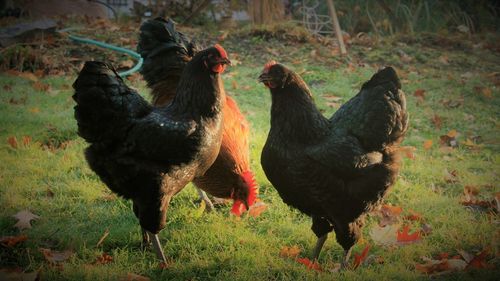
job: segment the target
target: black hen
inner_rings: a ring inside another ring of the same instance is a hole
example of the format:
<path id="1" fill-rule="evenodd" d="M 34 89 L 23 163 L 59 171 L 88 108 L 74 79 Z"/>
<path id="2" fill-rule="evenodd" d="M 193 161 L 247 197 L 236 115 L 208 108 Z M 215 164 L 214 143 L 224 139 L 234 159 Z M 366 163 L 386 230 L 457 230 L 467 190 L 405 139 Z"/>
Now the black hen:
<path id="1" fill-rule="evenodd" d="M 207 204 L 208 210 L 213 208 L 212 203 L 203 191 L 218 197 L 234 199 L 234 203 L 231 212 L 239 216 L 255 202 L 258 191 L 250 165 L 249 150 L 249 139 L 250 131 L 248 123 L 245 117 L 241 112 L 235 100 L 226 95 L 226 104 L 224 108 L 224 125 L 222 142 L 219 154 L 213 165 L 203 176 L 197 177 L 193 181 L 197 188 L 201 197 Z M 188 40 L 186 36 L 175 29 L 174 22 L 170 19 L 158 18 L 146 21 L 141 25 L 141 31 L 137 50 L 145 60 L 141 71 L 150 88 L 154 106 L 165 106 L 175 98 L 175 90 L 179 82 L 180 74 L 187 63 L 199 50 L 198 44 Z"/>
<path id="2" fill-rule="evenodd" d="M 100 62 L 87 62 L 73 85 L 75 92 L 73 97 L 77 104 L 75 108 L 75 117 L 78 123 L 78 132 L 90 145 L 85 152 L 86 158 L 90 166 L 110 189 L 120 195 L 133 201 L 134 211 L 139 220 L 141 226 L 153 240 L 157 256 L 166 261 L 156 234 L 165 226 L 166 212 L 171 198 L 195 177 L 202 175 L 212 164 L 216 158 L 219 150 L 222 136 L 223 109 L 225 101 L 225 94 L 219 74 L 229 62 L 223 48 L 217 45 L 197 54 L 186 66 L 182 74 L 174 101 L 167 107 L 155 108 L 150 105 L 135 91 L 127 87 L 111 66 Z"/>
<path id="3" fill-rule="evenodd" d="M 394 184 L 400 165 L 398 147 L 408 127 L 408 118 L 405 99 L 399 80 L 394 70 L 388 67 L 380 71 L 364 84 L 360 92 L 345 104 L 329 119 L 325 118 L 315 106 L 310 90 L 300 76 L 282 65 L 271 62 L 265 66 L 263 73 L 259 78 L 270 90 L 272 95 L 271 126 L 268 138 L 262 152 L 261 163 L 267 177 L 277 190 L 284 202 L 312 217 L 312 230 L 319 238 L 312 257 L 317 259 L 329 232 L 335 231 L 337 240 L 345 251 L 343 267 L 347 265 L 351 248 L 359 238 L 364 214 L 383 198 L 390 186 Z"/>

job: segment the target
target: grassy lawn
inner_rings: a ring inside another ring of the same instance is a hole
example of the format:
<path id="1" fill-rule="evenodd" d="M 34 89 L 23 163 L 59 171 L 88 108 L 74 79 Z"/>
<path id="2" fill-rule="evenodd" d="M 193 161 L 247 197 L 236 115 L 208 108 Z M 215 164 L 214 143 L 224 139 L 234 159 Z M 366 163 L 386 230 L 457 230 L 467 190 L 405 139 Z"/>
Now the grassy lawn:
<path id="1" fill-rule="evenodd" d="M 118 280 L 132 273 L 158 280 L 369 280 L 428 280 L 428 276 L 416 270 L 415 265 L 423 262 L 422 257 L 434 258 L 443 252 L 455 257 L 461 249 L 473 255 L 489 248 L 486 260 L 489 268 L 463 270 L 436 277 L 453 280 L 493 280 L 499 276 L 499 217 L 495 211 L 462 205 L 464 187 L 469 186 L 479 190 L 479 200 L 492 200 L 500 190 L 498 184 L 500 167 L 499 118 L 500 108 L 498 82 L 500 54 L 486 49 L 473 47 L 473 39 L 458 47 L 427 46 L 425 37 L 421 42 L 406 42 L 402 39 L 388 39 L 373 46 L 355 45 L 350 48 L 350 57 L 340 58 L 331 55 L 328 47 L 315 44 L 301 44 L 249 36 L 244 41 L 232 36 L 222 43 L 239 64 L 230 68 L 223 77 L 227 91 L 235 98 L 251 123 L 251 158 L 262 199 L 269 208 L 257 218 L 244 216 L 240 220 L 229 214 L 229 206 L 223 206 L 214 213 L 202 213 L 194 188 L 188 186 L 173 199 L 168 214 L 168 225 L 160 235 L 169 263 L 167 269 L 160 269 L 152 251 L 141 251 L 139 225 L 133 214 L 130 202 L 114 197 L 87 165 L 82 152 L 87 145 L 76 133 L 76 124 L 73 118 L 72 84 L 76 75 L 46 76 L 37 82 L 7 74 L 0 75 L 0 236 L 19 235 L 13 215 L 26 208 L 40 217 L 32 222 L 32 228 L 21 231 L 29 237 L 26 241 L 13 247 L 1 247 L 0 268 L 19 267 L 27 271 L 41 270 L 42 280 Z M 402 172 L 385 203 L 402 207 L 402 216 L 414 211 L 421 215 L 422 221 L 405 221 L 414 232 L 424 224 L 432 229 L 419 242 L 401 246 L 383 246 L 372 238 L 371 231 L 378 224 L 376 216 L 370 216 L 364 229 L 364 239 L 353 249 L 356 254 L 371 244 L 369 262 L 352 271 L 330 272 L 341 259 L 343 250 L 331 234 L 319 259 L 323 272 L 312 271 L 292 259 L 280 257 L 280 250 L 285 246 L 299 246 L 301 258 L 310 256 L 316 239 L 310 228 L 310 219 L 285 205 L 265 176 L 260 166 L 260 153 L 269 129 L 270 95 L 265 87 L 256 82 L 265 60 L 272 58 L 283 62 L 302 75 L 314 93 L 318 105 L 328 117 L 344 102 L 357 93 L 361 85 L 382 65 L 394 65 L 402 78 L 403 88 L 407 95 L 411 126 L 403 144 L 410 157 L 405 157 Z M 74 254 L 60 266 L 49 265 L 39 248 L 61 251 L 68 250 Z M 105 265 L 94 262 L 103 252 L 112 256 L 113 261 Z M 440 143 L 440 137 L 448 134 L 459 147 L 451 147 Z M 142 79 L 128 82 L 145 94 L 147 90 Z M 107 230 L 109 234 L 98 247 L 98 242 Z M 49 90 L 35 84 L 50 85 Z M 24 135 L 32 139 L 23 142 Z M 14 136 L 18 147 L 12 144 Z"/>

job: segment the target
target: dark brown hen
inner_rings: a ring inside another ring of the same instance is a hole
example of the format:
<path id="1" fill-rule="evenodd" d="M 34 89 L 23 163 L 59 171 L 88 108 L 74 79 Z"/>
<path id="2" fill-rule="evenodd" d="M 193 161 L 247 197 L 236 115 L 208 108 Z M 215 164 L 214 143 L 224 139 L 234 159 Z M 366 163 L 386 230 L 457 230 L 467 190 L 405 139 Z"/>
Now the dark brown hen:
<path id="1" fill-rule="evenodd" d="M 394 70 L 388 67 L 380 71 L 364 84 L 360 92 L 345 104 L 329 119 L 325 118 L 314 104 L 311 92 L 300 76 L 282 65 L 271 62 L 266 65 L 262 74 L 259 78 L 270 90 L 272 95 L 271 124 L 269 135 L 262 152 L 261 163 L 267 177 L 279 193 L 284 202 L 312 217 L 312 230 L 319 238 L 312 257 L 317 259 L 329 232 L 335 231 L 337 240 L 345 252 L 343 267 L 347 266 L 351 248 L 359 238 L 364 215 L 383 198 L 389 187 L 393 185 L 400 167 L 398 147 L 408 127 L 408 118 L 405 99 L 399 80 Z"/>
<path id="2" fill-rule="evenodd" d="M 157 233 L 165 227 L 167 211 L 171 198 L 196 177 L 203 175 L 217 157 L 222 137 L 223 111 L 225 103 L 225 94 L 222 81 L 219 74 L 229 62 L 222 47 L 217 45 L 198 53 L 184 68 L 174 100 L 167 107 L 157 108 L 150 105 L 135 91 L 127 87 L 111 66 L 100 62 L 87 62 L 73 85 L 75 92 L 73 97 L 77 104 L 75 108 L 75 117 L 78 123 L 78 134 L 91 144 L 85 151 L 86 158 L 91 168 L 110 189 L 117 194 L 133 201 L 134 211 L 142 228 L 153 240 L 153 245 L 159 258 L 166 261 L 158 239 Z"/>

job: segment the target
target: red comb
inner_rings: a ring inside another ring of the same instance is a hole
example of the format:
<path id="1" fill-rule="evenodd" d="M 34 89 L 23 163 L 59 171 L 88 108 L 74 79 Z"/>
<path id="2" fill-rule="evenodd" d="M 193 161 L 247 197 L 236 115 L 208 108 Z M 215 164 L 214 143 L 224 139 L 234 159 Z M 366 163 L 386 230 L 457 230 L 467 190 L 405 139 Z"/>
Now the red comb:
<path id="1" fill-rule="evenodd" d="M 215 46 L 214 47 L 219 51 L 221 58 L 226 59 L 228 58 L 227 53 L 224 48 L 220 45 L 219 44 L 215 44 Z"/>
<path id="2" fill-rule="evenodd" d="M 267 72 L 268 72 L 273 65 L 277 64 L 277 62 L 273 60 L 271 60 L 267 62 L 264 67 L 264 71 Z"/>
<path id="3" fill-rule="evenodd" d="M 243 180 L 244 180 L 249 190 L 249 192 L 247 200 L 247 204 L 250 206 L 254 205 L 255 202 L 257 197 L 258 191 L 258 189 L 257 184 L 251 171 L 247 171 L 243 173 L 242 174 Z M 241 200 L 235 200 L 231 210 L 232 213 L 239 217 L 246 210 L 245 206 Z"/>

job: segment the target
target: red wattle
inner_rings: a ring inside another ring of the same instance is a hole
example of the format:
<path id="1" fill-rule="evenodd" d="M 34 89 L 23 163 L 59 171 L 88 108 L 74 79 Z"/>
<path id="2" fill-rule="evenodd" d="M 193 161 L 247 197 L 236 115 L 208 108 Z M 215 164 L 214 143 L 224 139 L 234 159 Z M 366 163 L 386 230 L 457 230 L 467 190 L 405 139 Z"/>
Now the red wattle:
<path id="1" fill-rule="evenodd" d="M 225 70 L 225 66 L 222 64 L 218 64 L 216 65 L 215 65 L 212 69 L 213 72 L 217 73 L 221 73 Z"/>

